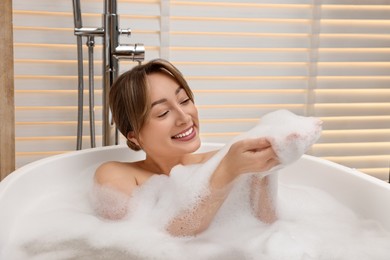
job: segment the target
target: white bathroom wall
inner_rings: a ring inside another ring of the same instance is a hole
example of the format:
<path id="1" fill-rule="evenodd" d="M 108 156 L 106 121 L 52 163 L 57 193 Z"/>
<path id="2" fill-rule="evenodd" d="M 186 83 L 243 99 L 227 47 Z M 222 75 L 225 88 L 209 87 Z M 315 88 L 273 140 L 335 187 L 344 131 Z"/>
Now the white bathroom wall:
<path id="1" fill-rule="evenodd" d="M 310 153 L 363 171 L 386 180 L 390 158 L 390 89 L 390 0 L 338 0 L 317 0 L 175 1 L 144 1 L 118 0 L 121 28 L 132 28 L 132 37 L 121 37 L 121 43 L 143 43 L 146 48 L 146 60 L 160 57 L 168 59 L 181 69 L 194 91 L 202 125 L 202 140 L 213 142 L 225 142 L 235 135 L 252 127 L 263 114 L 276 109 L 285 108 L 302 115 L 321 117 L 324 122 L 323 135 Z M 68 0 L 40 0 L 32 1 L 14 0 L 15 79 L 16 91 L 16 145 L 18 166 L 43 157 L 72 150 L 76 148 L 77 84 L 76 39 L 73 33 L 72 1 Z M 96 39 L 95 57 L 96 87 L 95 94 L 98 144 L 101 140 L 101 39 Z M 81 0 L 84 26 L 100 27 L 104 1 L 92 0 Z M 84 148 L 89 147 L 88 114 L 85 108 Z M 134 66 L 132 62 L 121 62 L 122 71 Z M 87 97 L 83 103 L 88 104 Z"/>

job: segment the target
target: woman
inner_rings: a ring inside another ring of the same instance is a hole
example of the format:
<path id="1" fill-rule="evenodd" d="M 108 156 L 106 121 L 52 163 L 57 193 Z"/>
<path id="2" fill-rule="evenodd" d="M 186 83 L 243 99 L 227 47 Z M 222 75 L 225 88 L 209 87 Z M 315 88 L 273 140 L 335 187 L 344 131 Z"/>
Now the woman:
<path id="1" fill-rule="evenodd" d="M 164 174 L 168 175 L 174 166 L 180 164 L 185 165 L 203 163 L 213 156 L 216 151 L 199 154 L 193 154 L 200 146 L 198 111 L 194 104 L 193 94 L 181 73 L 171 63 L 159 59 L 137 66 L 120 76 L 113 85 L 110 91 L 110 105 L 115 123 L 120 132 L 126 137 L 128 146 L 134 150 L 143 150 L 146 154 L 145 160 L 134 162 L 107 162 L 100 166 L 95 173 L 95 180 L 100 185 L 117 191 L 129 198 L 137 187 L 142 185 L 152 176 L 156 174 Z M 183 212 L 172 220 L 166 230 L 174 236 L 195 235 L 207 229 L 226 197 L 234 180 L 242 174 L 253 172 L 264 172 L 278 164 L 278 160 L 268 141 L 263 138 L 238 141 L 233 144 L 212 175 L 209 181 L 209 193 L 196 208 L 190 211 Z M 268 176 L 261 179 L 253 178 L 251 196 L 253 212 L 262 221 L 269 223 L 273 222 L 276 218 L 274 207 L 270 198 L 268 186 Z M 114 214 L 105 214 L 109 218 L 122 218 L 126 213 L 126 207 Z"/>

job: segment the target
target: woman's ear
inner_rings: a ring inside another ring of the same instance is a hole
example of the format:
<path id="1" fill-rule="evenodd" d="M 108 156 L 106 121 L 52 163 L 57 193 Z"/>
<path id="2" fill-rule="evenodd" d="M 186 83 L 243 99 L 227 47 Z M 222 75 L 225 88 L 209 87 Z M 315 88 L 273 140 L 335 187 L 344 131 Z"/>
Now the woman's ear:
<path id="1" fill-rule="evenodd" d="M 136 137 L 135 139 L 135 136 L 134 131 L 129 131 L 131 132 L 128 132 L 127 136 L 127 140 L 137 145 L 138 146 L 140 146 L 138 141 Z"/>

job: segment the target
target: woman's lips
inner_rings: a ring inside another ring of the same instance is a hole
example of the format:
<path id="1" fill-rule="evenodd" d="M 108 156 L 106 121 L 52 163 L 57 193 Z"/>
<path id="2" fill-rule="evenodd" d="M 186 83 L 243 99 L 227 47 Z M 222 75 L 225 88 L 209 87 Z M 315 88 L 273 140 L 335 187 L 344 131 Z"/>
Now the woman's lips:
<path id="1" fill-rule="evenodd" d="M 176 140 L 185 141 L 191 140 L 196 134 L 196 132 L 193 125 L 190 128 L 172 137 L 172 139 Z"/>

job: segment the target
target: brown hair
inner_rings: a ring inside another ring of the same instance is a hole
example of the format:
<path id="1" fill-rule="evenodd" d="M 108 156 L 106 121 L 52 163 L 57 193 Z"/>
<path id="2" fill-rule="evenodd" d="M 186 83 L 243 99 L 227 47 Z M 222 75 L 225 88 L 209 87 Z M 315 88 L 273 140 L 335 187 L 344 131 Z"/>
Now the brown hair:
<path id="1" fill-rule="evenodd" d="M 133 131 L 136 138 L 138 139 L 139 133 L 146 121 L 150 111 L 150 103 L 147 84 L 147 76 L 153 73 L 162 73 L 171 77 L 179 86 L 183 88 L 190 99 L 194 101 L 192 92 L 180 71 L 173 65 L 166 60 L 156 59 L 135 67 L 119 76 L 113 84 L 110 90 L 109 97 L 109 102 L 112 113 L 113 119 L 119 131 L 127 138 L 128 133 Z M 142 148 L 128 140 L 127 145 L 136 152 Z"/>

